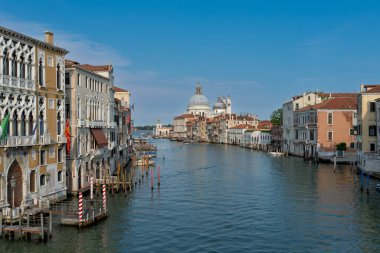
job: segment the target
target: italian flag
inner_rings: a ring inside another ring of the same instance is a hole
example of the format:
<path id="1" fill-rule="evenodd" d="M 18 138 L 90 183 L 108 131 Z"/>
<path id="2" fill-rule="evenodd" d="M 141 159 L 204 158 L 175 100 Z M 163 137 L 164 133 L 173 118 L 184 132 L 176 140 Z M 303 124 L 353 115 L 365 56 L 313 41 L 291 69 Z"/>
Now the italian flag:
<path id="1" fill-rule="evenodd" d="M 7 136 L 8 134 L 8 128 L 9 116 L 9 112 L 6 117 L 3 120 L 1 124 L 0 131 L 0 139 L 1 139 Z"/>

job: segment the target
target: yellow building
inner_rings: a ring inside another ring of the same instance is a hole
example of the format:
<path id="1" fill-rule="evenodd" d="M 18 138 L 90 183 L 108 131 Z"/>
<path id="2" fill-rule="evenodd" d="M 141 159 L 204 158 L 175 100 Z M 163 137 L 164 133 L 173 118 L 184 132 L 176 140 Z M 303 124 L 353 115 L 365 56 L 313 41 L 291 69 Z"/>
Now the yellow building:
<path id="1" fill-rule="evenodd" d="M 45 42 L 27 36 L 0 26 L 0 121 L 2 122 L 9 115 L 8 134 L 0 140 L 0 209 L 4 208 L 15 207 L 15 213 L 27 207 L 40 204 L 45 199 L 56 200 L 66 197 L 65 147 L 66 139 L 64 134 L 65 126 L 65 110 L 64 63 L 65 55 L 69 52 L 64 49 L 54 46 L 52 32 L 45 32 Z"/>
<path id="2" fill-rule="evenodd" d="M 356 141 L 357 141 L 358 157 L 358 167 L 364 171 L 373 172 L 380 172 L 380 159 L 378 154 L 379 148 L 377 144 L 377 137 L 379 134 L 377 128 L 377 107 L 376 100 L 380 98 L 380 85 L 361 85 L 361 92 L 358 98 L 358 123 Z"/>

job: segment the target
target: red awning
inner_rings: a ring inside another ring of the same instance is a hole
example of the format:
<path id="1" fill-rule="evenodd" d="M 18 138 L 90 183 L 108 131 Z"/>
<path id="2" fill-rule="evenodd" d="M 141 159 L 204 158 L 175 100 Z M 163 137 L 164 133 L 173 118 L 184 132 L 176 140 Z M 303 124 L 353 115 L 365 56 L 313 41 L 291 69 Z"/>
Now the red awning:
<path id="1" fill-rule="evenodd" d="M 90 130 L 94 137 L 97 145 L 100 148 L 107 146 L 108 146 L 108 141 L 105 135 L 102 130 L 103 129 L 95 128 L 91 128 Z"/>

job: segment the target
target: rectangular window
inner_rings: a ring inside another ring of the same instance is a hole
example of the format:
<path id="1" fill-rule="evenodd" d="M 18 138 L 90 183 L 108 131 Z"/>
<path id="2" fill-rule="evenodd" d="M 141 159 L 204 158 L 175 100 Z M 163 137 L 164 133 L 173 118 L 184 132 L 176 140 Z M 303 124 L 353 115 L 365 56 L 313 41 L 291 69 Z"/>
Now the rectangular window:
<path id="1" fill-rule="evenodd" d="M 40 165 L 46 165 L 46 152 L 45 150 L 41 150 L 40 153 Z"/>
<path id="2" fill-rule="evenodd" d="M 370 152 L 375 152 L 376 150 L 376 144 L 374 143 L 370 143 Z"/>
<path id="3" fill-rule="evenodd" d="M 370 125 L 369 128 L 369 136 L 376 136 L 376 125 Z"/>
<path id="4" fill-rule="evenodd" d="M 328 124 L 331 125 L 333 124 L 333 114 L 332 113 L 328 113 Z"/>
<path id="5" fill-rule="evenodd" d="M 58 182 L 62 182 L 62 171 L 58 171 Z"/>
<path id="6" fill-rule="evenodd" d="M 32 193 L 36 192 L 36 172 L 34 169 L 32 172 L 31 170 L 30 176 L 29 187 L 29 191 Z"/>
<path id="7" fill-rule="evenodd" d="M 295 110 L 299 110 L 299 104 L 297 102 L 295 105 Z"/>
<path id="8" fill-rule="evenodd" d="M 328 140 L 329 142 L 333 141 L 333 131 L 330 130 L 328 133 Z"/>
<path id="9" fill-rule="evenodd" d="M 350 135 L 355 135 L 355 133 L 354 128 L 351 128 L 350 131 Z"/>
<path id="10" fill-rule="evenodd" d="M 70 73 L 65 73 L 65 85 L 70 85 L 71 84 L 70 79 Z"/>
<path id="11" fill-rule="evenodd" d="M 54 158 L 55 156 L 55 148 L 49 148 L 49 158 Z"/>
<path id="12" fill-rule="evenodd" d="M 40 175 L 40 186 L 44 186 L 45 185 L 45 181 L 46 179 L 44 174 Z"/>
<path id="13" fill-rule="evenodd" d="M 369 107 L 370 105 L 370 112 L 375 112 L 376 110 L 376 103 L 374 102 L 370 102 Z"/>
<path id="14" fill-rule="evenodd" d="M 355 147 L 355 143 L 353 142 L 350 143 L 350 148 L 354 149 Z"/>
<path id="15" fill-rule="evenodd" d="M 89 81 L 88 77 L 86 77 L 86 87 L 88 90 Z"/>
<path id="16" fill-rule="evenodd" d="M 63 161 L 62 156 L 63 158 L 63 152 L 62 148 L 59 148 L 58 151 L 58 161 L 59 163 Z"/>
<path id="17" fill-rule="evenodd" d="M 49 109 L 54 109 L 54 99 L 50 99 L 50 97 L 48 101 L 49 103 L 48 102 Z"/>
<path id="18" fill-rule="evenodd" d="M 81 78 L 79 73 L 78 75 L 77 73 L 77 85 L 80 86 L 81 86 L 80 79 Z"/>

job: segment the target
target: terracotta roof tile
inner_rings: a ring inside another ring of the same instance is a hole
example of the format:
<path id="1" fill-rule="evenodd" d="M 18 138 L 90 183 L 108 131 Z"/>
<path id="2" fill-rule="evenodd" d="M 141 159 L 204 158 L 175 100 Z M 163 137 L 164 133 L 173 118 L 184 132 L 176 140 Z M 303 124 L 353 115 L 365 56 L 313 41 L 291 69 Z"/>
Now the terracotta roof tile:
<path id="1" fill-rule="evenodd" d="M 297 111 L 305 111 L 312 110 L 325 109 L 340 110 L 338 109 L 345 110 L 356 110 L 357 108 L 357 98 L 355 97 L 338 97 L 326 100 L 321 103 L 315 105 L 309 106 L 307 106 Z"/>
<path id="2" fill-rule="evenodd" d="M 380 85 L 366 85 L 365 87 L 367 90 L 363 93 L 380 93 Z"/>
<path id="3" fill-rule="evenodd" d="M 82 64 L 78 66 L 80 67 L 87 70 L 92 71 L 112 71 L 113 68 L 112 65 L 96 65 L 98 66 L 87 64 Z"/>
<path id="4" fill-rule="evenodd" d="M 113 89 L 115 92 L 129 92 L 127 90 L 120 88 L 116 86 L 114 86 Z"/>
<path id="5" fill-rule="evenodd" d="M 236 126 L 229 128 L 232 129 L 254 129 L 256 128 L 252 125 L 246 124 L 239 124 L 241 125 L 236 125 Z"/>

